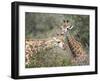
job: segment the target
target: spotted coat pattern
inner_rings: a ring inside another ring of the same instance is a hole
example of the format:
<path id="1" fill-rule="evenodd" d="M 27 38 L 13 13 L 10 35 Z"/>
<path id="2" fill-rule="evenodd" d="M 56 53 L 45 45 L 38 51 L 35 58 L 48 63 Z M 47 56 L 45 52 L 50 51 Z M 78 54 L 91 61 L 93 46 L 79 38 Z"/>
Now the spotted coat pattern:
<path id="1" fill-rule="evenodd" d="M 71 61 L 73 65 L 82 65 L 86 64 L 84 65 L 89 64 L 89 63 L 88 59 L 89 61 L 88 56 L 84 50 L 81 43 L 78 41 L 72 36 L 71 36 L 69 37 L 68 38 L 68 44 L 72 52 L 72 60 Z"/>
<path id="2" fill-rule="evenodd" d="M 30 59 L 32 58 L 33 54 L 38 54 L 36 53 L 40 52 L 41 48 L 43 50 L 48 50 L 56 46 L 62 47 L 62 43 L 60 39 L 54 38 L 53 39 L 49 39 L 39 40 L 33 40 L 31 39 L 25 40 L 25 61 L 26 65 L 30 64 Z"/>

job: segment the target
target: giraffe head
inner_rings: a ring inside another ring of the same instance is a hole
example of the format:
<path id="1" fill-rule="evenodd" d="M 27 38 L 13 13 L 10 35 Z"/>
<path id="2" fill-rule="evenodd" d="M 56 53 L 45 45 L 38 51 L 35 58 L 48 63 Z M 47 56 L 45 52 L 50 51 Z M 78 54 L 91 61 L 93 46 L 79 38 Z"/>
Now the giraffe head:
<path id="1" fill-rule="evenodd" d="M 65 46 L 64 39 L 62 36 L 58 36 L 60 37 L 53 37 L 53 39 L 55 42 L 55 46 L 56 46 L 64 50 L 65 50 L 66 44 Z"/>
<path id="2" fill-rule="evenodd" d="M 53 40 L 55 41 L 54 45 L 55 43 L 55 46 L 57 46 L 61 48 L 63 47 L 63 43 L 61 39 L 54 37 L 53 36 Z"/>
<path id="3" fill-rule="evenodd" d="M 73 25 L 67 25 L 66 27 L 62 26 L 61 29 L 61 33 L 65 35 L 66 35 L 67 32 L 73 28 Z"/>

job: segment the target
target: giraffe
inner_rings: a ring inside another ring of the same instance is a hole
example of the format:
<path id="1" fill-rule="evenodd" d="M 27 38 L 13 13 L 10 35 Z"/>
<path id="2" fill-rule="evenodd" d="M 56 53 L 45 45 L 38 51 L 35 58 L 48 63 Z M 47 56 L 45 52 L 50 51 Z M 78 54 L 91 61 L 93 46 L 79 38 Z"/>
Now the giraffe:
<path id="1" fill-rule="evenodd" d="M 25 64 L 28 65 L 30 64 L 30 59 L 32 58 L 33 54 L 36 54 L 42 50 L 48 50 L 53 48 L 54 47 L 58 47 L 63 48 L 64 43 L 63 42 L 61 39 L 62 38 L 54 37 L 53 38 L 47 39 L 37 39 L 39 40 L 35 39 L 34 40 L 32 39 L 26 39 L 25 42 Z"/>
<path id="2" fill-rule="evenodd" d="M 63 34 L 63 36 L 64 40 L 68 40 L 68 45 L 72 53 L 72 57 L 71 62 L 72 65 L 85 65 L 89 64 L 88 54 L 86 54 L 85 50 L 83 48 L 82 44 L 78 41 L 76 40 L 74 36 L 70 35 L 69 31 L 73 28 L 73 25 L 65 28 L 62 29 L 64 30 L 61 30 L 61 34 Z M 65 48 L 63 49 L 66 49 L 66 44 L 67 46 L 66 42 L 64 42 Z"/>
<path id="3" fill-rule="evenodd" d="M 88 60 L 88 54 L 86 54 L 85 50 L 83 48 L 82 44 L 78 41 L 72 36 L 66 38 L 68 38 L 68 44 L 72 53 L 72 58 L 71 63 L 74 65 L 85 65 L 89 64 L 89 60 L 88 62 L 89 58 Z"/>

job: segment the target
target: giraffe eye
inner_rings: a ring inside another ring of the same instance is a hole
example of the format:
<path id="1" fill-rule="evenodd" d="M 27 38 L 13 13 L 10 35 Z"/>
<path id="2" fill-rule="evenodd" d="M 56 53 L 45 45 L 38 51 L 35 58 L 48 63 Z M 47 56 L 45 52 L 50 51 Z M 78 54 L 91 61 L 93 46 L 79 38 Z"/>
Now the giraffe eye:
<path id="1" fill-rule="evenodd" d="M 57 42 L 60 43 L 60 41 Z"/>
<path id="2" fill-rule="evenodd" d="M 62 33 L 61 35 L 63 35 Z"/>

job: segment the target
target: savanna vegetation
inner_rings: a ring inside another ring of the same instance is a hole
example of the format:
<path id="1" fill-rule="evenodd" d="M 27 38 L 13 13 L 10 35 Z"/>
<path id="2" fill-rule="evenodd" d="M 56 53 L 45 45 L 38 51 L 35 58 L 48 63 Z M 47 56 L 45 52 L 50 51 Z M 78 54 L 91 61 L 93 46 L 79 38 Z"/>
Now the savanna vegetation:
<path id="1" fill-rule="evenodd" d="M 63 22 L 63 20 L 69 20 L 72 25 L 74 26 L 72 30 L 69 31 L 72 36 L 74 36 L 77 41 L 81 42 L 81 44 L 82 44 L 84 48 L 88 55 L 89 53 L 89 16 L 87 15 L 81 15 L 65 14 L 43 13 L 34 13 L 26 12 L 25 15 L 25 38 L 28 39 L 44 39 L 56 36 L 56 34 L 60 32 L 60 28 Z M 71 53 L 72 53 L 70 49 L 69 48 L 65 50 L 63 50 L 58 47 L 54 47 L 52 48 L 48 49 L 50 50 L 45 50 L 45 51 L 41 49 L 41 51 L 38 51 L 35 55 L 34 53 L 31 59 L 30 57 L 31 63 L 28 65 L 26 65 L 26 68 L 43 67 L 49 67 L 66 66 L 71 66 L 72 64 L 70 63 Z"/>

